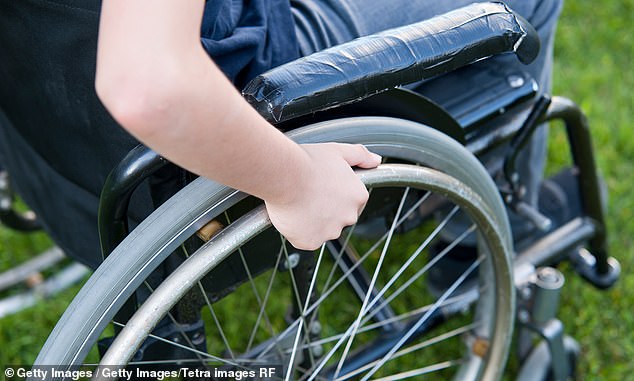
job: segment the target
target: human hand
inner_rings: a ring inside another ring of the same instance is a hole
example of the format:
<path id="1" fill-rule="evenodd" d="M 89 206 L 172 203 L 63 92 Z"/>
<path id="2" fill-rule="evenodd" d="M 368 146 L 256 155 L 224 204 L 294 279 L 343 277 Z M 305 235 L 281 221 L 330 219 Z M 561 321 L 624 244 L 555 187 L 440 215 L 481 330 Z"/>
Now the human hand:
<path id="1" fill-rule="evenodd" d="M 364 185 L 350 167 L 373 168 L 380 164 L 381 157 L 370 152 L 362 145 L 331 143 L 300 145 L 307 154 L 305 168 L 293 189 L 284 190 L 284 197 L 279 200 L 265 200 L 266 207 L 272 223 L 285 238 L 297 249 L 314 250 L 320 247 L 325 241 L 338 238 L 343 228 L 356 222 L 368 199 L 368 192 Z"/>

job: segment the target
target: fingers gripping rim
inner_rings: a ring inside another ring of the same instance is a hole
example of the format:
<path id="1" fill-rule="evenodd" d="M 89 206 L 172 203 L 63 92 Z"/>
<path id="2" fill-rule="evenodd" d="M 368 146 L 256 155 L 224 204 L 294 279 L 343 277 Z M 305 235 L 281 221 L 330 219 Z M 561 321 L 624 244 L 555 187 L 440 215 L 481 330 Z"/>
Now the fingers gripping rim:
<path id="1" fill-rule="evenodd" d="M 345 143 L 360 143 L 379 155 L 406 160 L 428 166 L 451 175 L 479 194 L 492 209 L 498 224 L 510 233 L 510 227 L 505 208 L 495 184 L 486 170 L 474 155 L 465 149 L 463 145 L 441 132 L 416 122 L 386 117 L 353 117 L 323 122 L 290 131 L 287 136 L 299 143 L 315 143 L 327 141 Z M 510 235 L 507 240 L 508 245 L 512 248 L 512 241 Z"/>
<path id="2" fill-rule="evenodd" d="M 208 221 L 242 198 L 241 194 L 206 179 L 198 179 L 169 200 L 142 223 L 108 258 L 93 275 L 73 301 L 51 334 L 35 363 L 40 364 L 78 364 L 82 362 L 88 351 L 117 310 L 152 270 L 156 268 L 180 243 Z M 420 124 L 394 118 L 364 117 L 335 120 L 313 125 L 293 131 L 289 136 L 300 143 L 312 143 L 329 141 L 364 144 L 374 152 L 383 155 L 428 165 L 451 175 L 481 195 L 484 203 L 491 209 L 493 217 L 507 241 L 507 247 L 511 248 L 508 220 L 502 203 L 494 184 L 481 164 L 462 146 L 442 133 Z M 514 309 L 514 302 L 512 294 L 508 304 Z"/>

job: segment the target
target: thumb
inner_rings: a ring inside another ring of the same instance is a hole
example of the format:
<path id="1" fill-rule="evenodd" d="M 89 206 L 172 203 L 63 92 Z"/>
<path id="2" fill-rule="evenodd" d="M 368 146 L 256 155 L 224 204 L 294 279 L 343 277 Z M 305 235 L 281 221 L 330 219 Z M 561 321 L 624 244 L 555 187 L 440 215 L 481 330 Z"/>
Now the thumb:
<path id="1" fill-rule="evenodd" d="M 345 145 L 341 144 L 341 153 L 344 160 L 352 167 L 356 166 L 362 168 L 374 168 L 378 166 L 381 162 L 381 156 L 371 152 L 364 146 L 360 144 L 349 145 Z"/>

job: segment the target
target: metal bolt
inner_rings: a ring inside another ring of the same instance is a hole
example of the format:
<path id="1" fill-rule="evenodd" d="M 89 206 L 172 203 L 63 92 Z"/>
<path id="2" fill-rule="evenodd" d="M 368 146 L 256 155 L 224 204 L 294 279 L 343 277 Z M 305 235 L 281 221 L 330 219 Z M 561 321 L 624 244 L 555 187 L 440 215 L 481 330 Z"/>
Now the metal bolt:
<path id="1" fill-rule="evenodd" d="M 536 278 L 536 284 L 540 287 L 546 289 L 559 289 L 564 285 L 565 279 L 562 273 L 558 270 L 554 268 L 550 267 L 543 267 L 538 270 Z"/>
<path id="2" fill-rule="evenodd" d="M 12 205 L 12 201 L 8 198 L 3 198 L 5 197 L 1 198 L 0 199 L 0 209 L 3 210 L 10 210 Z"/>
<path id="3" fill-rule="evenodd" d="M 537 275 L 538 278 L 543 281 L 549 282 L 553 282 L 558 281 L 559 277 L 555 269 L 548 267 L 540 269 L 540 270 Z"/>
<path id="4" fill-rule="evenodd" d="M 310 331 L 312 334 L 317 335 L 320 333 L 322 328 L 320 323 L 316 321 L 310 324 Z"/>
<path id="5" fill-rule="evenodd" d="M 532 289 L 530 286 L 525 286 L 520 289 L 520 294 L 521 298 L 525 300 L 529 300 L 533 294 Z"/>
<path id="6" fill-rule="evenodd" d="M 197 345 L 202 344 L 205 338 L 205 336 L 200 332 L 195 332 L 193 336 L 192 337 L 192 343 Z"/>
<path id="7" fill-rule="evenodd" d="M 292 269 L 296 267 L 299 264 L 300 260 L 300 255 L 297 253 L 293 253 L 288 256 L 288 257 L 284 264 L 285 269 Z"/>
<path id="8" fill-rule="evenodd" d="M 9 186 L 8 177 L 8 173 L 5 171 L 1 171 L 0 174 L 0 189 L 4 190 L 8 190 Z"/>
<path id="9" fill-rule="evenodd" d="M 511 75 L 507 78 L 509 85 L 513 88 L 518 88 L 524 85 L 525 81 L 521 76 L 517 75 Z"/>
<path id="10" fill-rule="evenodd" d="M 324 351 L 322 345 L 316 345 L 311 347 L 311 352 L 313 356 L 318 358 L 322 356 Z"/>
<path id="11" fill-rule="evenodd" d="M 524 309 L 520 309 L 518 312 L 518 320 L 522 323 L 528 323 L 530 320 L 530 315 L 528 311 Z"/>
<path id="12" fill-rule="evenodd" d="M 511 176 L 511 180 L 513 183 L 517 183 L 519 180 L 519 174 L 516 172 L 514 172 Z"/>

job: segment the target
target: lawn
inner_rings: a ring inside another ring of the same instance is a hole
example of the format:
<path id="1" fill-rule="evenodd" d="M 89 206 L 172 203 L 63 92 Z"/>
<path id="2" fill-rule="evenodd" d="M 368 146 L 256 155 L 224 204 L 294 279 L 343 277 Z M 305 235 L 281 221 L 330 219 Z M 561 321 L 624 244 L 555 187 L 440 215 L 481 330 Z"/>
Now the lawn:
<path id="1" fill-rule="evenodd" d="M 633 311 L 634 301 L 634 278 L 629 269 L 634 268 L 634 215 L 634 195 L 631 190 L 634 159 L 634 134 L 628 118 L 634 113 L 634 98 L 629 92 L 634 86 L 634 72 L 630 66 L 634 59 L 634 0 L 611 1 L 598 3 L 590 0 L 568 0 L 560 22 L 556 46 L 554 92 L 572 99 L 582 106 L 590 120 L 599 167 L 606 181 L 609 192 L 608 224 L 611 254 L 620 260 L 623 272 L 620 280 L 614 288 L 606 292 L 599 291 L 586 284 L 565 266 L 566 282 L 562 297 L 562 308 L 560 316 L 566 325 L 566 332 L 580 342 L 582 349 L 579 373 L 589 380 L 627 380 L 634 372 L 634 315 Z M 0 364 L 31 364 L 46 337 L 79 287 L 75 287 L 54 298 L 42 301 L 35 307 L 0 320 Z M 50 244 L 44 234 L 28 235 L 17 234 L 0 227 L 0 270 L 6 269 L 42 250 Z M 564 137 L 560 127 L 555 125 L 552 132 L 549 154 L 552 169 L 566 161 Z"/>
<path id="2" fill-rule="evenodd" d="M 583 353 L 579 371 L 586 379 L 617 380 L 631 379 L 634 367 L 631 360 L 634 356 L 634 317 L 632 313 L 634 297 L 630 291 L 634 285 L 634 275 L 630 272 L 634 265 L 633 249 L 634 245 L 634 196 L 631 189 L 633 183 L 632 170 L 634 163 L 634 136 L 629 119 L 634 113 L 634 98 L 630 92 L 634 83 L 634 73 L 630 66 L 634 58 L 634 0 L 598 3 L 588 1 L 568 1 L 560 23 L 555 54 L 555 93 L 565 95 L 580 104 L 585 111 L 591 124 L 598 164 L 609 189 L 608 225 L 611 254 L 620 260 L 623 272 L 620 280 L 614 288 L 606 292 L 596 291 L 568 270 L 563 296 L 561 318 L 565 322 L 567 331 L 580 341 Z M 552 158 L 561 158 L 557 148 L 564 137 L 560 134 L 553 137 L 550 152 Z"/>

